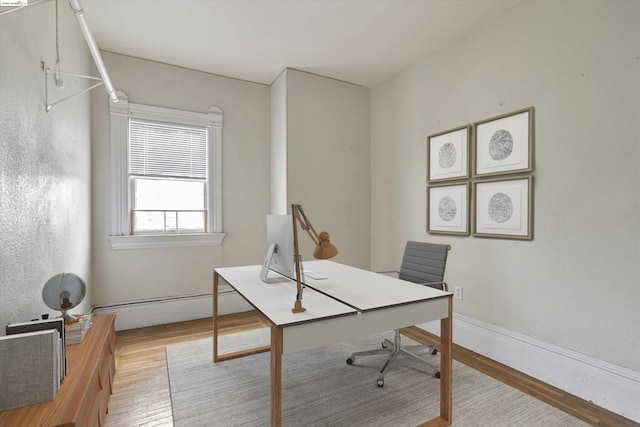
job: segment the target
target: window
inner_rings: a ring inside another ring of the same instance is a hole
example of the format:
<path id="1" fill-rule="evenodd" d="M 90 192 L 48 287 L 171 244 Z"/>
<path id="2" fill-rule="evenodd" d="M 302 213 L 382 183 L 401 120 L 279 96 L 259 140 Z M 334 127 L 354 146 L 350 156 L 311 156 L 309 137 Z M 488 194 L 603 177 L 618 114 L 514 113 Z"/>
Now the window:
<path id="1" fill-rule="evenodd" d="M 119 93 L 120 101 L 111 105 L 112 234 L 109 238 L 114 249 L 208 245 L 220 245 L 224 236 L 221 230 L 221 140 L 222 114 L 220 108 L 212 107 L 207 114 L 128 103 L 126 95 Z"/>
<path id="2" fill-rule="evenodd" d="M 205 126 L 195 127 L 129 118 L 129 176 L 131 204 L 130 234 L 180 234 L 207 231 L 207 178 L 207 130 Z"/>

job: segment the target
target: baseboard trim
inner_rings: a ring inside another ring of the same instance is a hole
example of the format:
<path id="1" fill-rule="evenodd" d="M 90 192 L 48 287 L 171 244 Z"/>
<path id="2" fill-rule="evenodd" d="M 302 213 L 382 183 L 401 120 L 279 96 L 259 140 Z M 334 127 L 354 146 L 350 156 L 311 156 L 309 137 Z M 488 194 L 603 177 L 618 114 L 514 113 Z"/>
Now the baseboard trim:
<path id="1" fill-rule="evenodd" d="M 494 325 L 463 315 L 454 313 L 453 339 L 454 343 L 519 371 L 636 422 L 640 422 L 640 408 L 637 404 L 640 400 L 640 373 L 600 360 Z M 440 322 L 429 322 L 417 325 L 430 333 L 440 336 Z"/>
<path id="2" fill-rule="evenodd" d="M 211 293 L 205 294 L 136 301 L 119 304 L 104 305 L 93 307 L 93 313 L 98 314 L 116 314 L 115 329 L 118 331 L 178 322 L 210 317 L 213 315 L 213 298 Z M 234 291 L 220 292 L 218 296 L 219 314 L 224 315 L 252 310 L 252 306 Z"/>

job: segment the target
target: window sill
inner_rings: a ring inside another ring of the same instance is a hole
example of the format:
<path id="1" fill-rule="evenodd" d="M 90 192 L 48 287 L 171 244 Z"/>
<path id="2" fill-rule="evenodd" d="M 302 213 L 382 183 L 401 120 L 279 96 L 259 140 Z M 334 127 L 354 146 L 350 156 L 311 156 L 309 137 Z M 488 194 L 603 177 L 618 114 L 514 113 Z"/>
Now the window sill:
<path id="1" fill-rule="evenodd" d="M 137 235 L 107 236 L 113 250 L 132 249 L 165 248 L 205 246 L 221 246 L 226 233 L 203 233 L 199 234 L 163 235 Z"/>

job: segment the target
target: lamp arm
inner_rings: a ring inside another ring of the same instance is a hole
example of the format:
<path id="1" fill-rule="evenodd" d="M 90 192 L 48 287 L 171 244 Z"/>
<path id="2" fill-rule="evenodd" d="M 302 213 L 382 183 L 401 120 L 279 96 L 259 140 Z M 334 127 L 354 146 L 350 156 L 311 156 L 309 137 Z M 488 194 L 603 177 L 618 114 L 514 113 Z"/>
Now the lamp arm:
<path id="1" fill-rule="evenodd" d="M 301 205 L 295 204 L 293 209 L 302 229 L 306 231 L 316 246 L 320 245 L 320 239 L 317 233 L 306 216 L 303 209 Z"/>
<path id="2" fill-rule="evenodd" d="M 318 235 L 305 214 L 300 204 L 291 204 L 292 214 L 294 253 L 294 258 L 296 274 L 297 295 L 292 312 L 296 313 L 300 313 L 306 310 L 302 305 L 302 294 L 303 290 L 300 251 L 299 253 L 297 226 L 299 222 L 302 229 L 306 231 L 316 246 L 314 253 L 314 257 L 320 259 L 326 259 L 334 257 L 338 252 L 334 245 L 330 243 L 328 233 L 323 231 Z"/>
<path id="3" fill-rule="evenodd" d="M 309 223 L 309 228 L 305 230 L 310 237 L 313 241 L 316 246 L 318 246 L 320 245 L 320 241 L 319 237 L 311 225 Z"/>
<path id="4" fill-rule="evenodd" d="M 302 305 L 302 286 L 300 258 L 297 233 L 297 219 L 300 220 L 300 216 L 298 214 L 298 209 L 301 209 L 300 205 L 292 204 L 292 218 L 293 232 L 294 254 L 294 260 L 296 276 L 296 283 L 297 293 L 296 298 L 292 312 L 297 313 L 303 312 L 307 310 Z M 305 220 L 304 213 L 302 214 Z"/>

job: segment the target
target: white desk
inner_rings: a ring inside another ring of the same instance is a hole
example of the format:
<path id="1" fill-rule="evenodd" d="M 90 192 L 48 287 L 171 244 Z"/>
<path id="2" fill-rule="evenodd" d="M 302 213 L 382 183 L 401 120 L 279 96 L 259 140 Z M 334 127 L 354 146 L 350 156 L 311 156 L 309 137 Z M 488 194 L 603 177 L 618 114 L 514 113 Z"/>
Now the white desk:
<path id="1" fill-rule="evenodd" d="M 260 266 L 214 268 L 213 283 L 213 353 L 215 362 L 265 351 L 271 351 L 271 426 L 281 426 L 281 371 L 282 355 L 416 324 L 441 318 L 441 395 L 440 416 L 422 424 L 430 426 L 447 426 L 451 424 L 452 401 L 451 396 L 451 363 L 452 294 L 383 275 L 329 261 L 312 261 L 304 263 L 304 268 L 327 277 L 316 281 L 307 276 L 303 296 L 303 305 L 307 310 L 302 313 L 291 313 L 296 293 L 295 281 L 277 281 L 265 283 L 259 279 Z M 257 310 L 263 315 L 271 326 L 271 345 L 223 355 L 217 354 L 218 280 L 223 279 Z"/>

